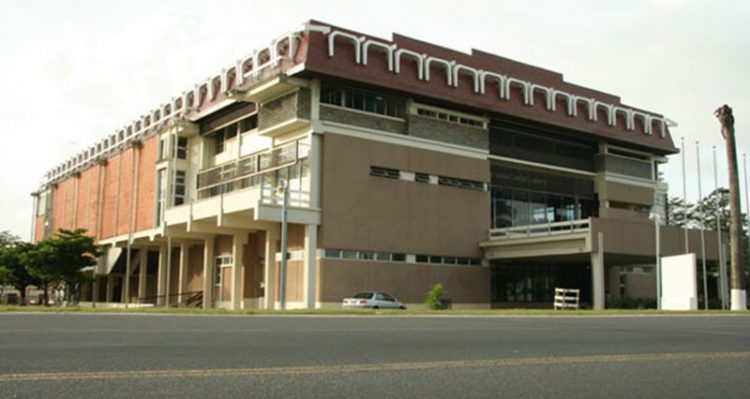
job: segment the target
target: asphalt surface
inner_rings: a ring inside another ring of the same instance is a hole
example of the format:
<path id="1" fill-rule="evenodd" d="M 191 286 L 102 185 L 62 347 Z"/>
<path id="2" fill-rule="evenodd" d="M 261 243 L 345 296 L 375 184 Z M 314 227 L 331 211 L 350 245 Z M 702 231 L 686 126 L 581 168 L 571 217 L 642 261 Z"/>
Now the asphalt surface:
<path id="1" fill-rule="evenodd" d="M 444 317 L 206 316 L 71 314 L 0 314 L 0 399 L 35 397 L 76 398 L 168 398 L 205 397 L 360 398 L 428 397 L 440 398 L 497 397 L 684 398 L 750 398 L 750 316 L 539 317 Z"/>

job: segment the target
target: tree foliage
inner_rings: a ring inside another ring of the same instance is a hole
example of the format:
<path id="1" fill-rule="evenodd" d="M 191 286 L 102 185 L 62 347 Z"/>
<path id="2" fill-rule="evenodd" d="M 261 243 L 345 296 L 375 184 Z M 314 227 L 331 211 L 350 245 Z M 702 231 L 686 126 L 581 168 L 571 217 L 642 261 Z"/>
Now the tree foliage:
<path id="1" fill-rule="evenodd" d="M 22 260 L 23 257 L 34 245 L 24 242 L 18 242 L 12 245 L 0 248 L 0 265 L 9 271 L 9 277 L 3 283 L 12 286 L 19 291 L 21 298 L 21 303 L 25 303 L 26 295 L 26 288 L 29 286 L 39 286 L 41 282 L 38 278 L 30 274 Z"/>
<path id="2" fill-rule="evenodd" d="M 2 231 L 0 234 L 0 265 L 4 270 L 1 284 L 13 286 L 20 292 L 21 299 L 21 303 L 25 303 L 26 288 L 31 285 L 40 285 L 40 280 L 30 274 L 20 258 L 34 246 L 32 244 L 21 241 L 19 237 L 12 234 L 7 231 Z"/>
<path id="3" fill-rule="evenodd" d="M 670 197 L 668 205 L 668 215 L 669 225 L 680 227 L 687 227 L 693 229 L 698 229 L 702 228 L 713 231 L 721 230 L 723 232 L 729 232 L 730 224 L 729 191 L 728 189 L 721 187 L 704 196 L 698 203 L 685 202 L 680 198 Z M 740 230 L 743 236 L 743 252 L 745 268 L 750 271 L 750 246 L 748 241 L 747 220 L 747 214 L 741 214 L 742 225 Z"/>
<path id="4" fill-rule="evenodd" d="M 86 282 L 89 278 L 82 270 L 87 267 L 96 265 L 100 250 L 92 237 L 85 235 L 86 229 L 67 230 L 61 228 L 55 236 L 40 241 L 21 256 L 21 260 L 31 276 L 38 278 L 45 289 L 45 304 L 47 288 L 52 284 L 66 284 L 70 289 L 74 289 L 79 283 Z"/>

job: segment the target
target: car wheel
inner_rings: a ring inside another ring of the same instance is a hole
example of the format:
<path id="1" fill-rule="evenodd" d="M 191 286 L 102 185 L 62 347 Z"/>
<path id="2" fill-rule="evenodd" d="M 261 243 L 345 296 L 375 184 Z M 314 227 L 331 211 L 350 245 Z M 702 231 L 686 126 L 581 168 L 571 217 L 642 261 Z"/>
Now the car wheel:
<path id="1" fill-rule="evenodd" d="M 404 310 L 406 310 L 406 307 L 404 306 L 400 306 L 399 309 Z"/>
<path id="2" fill-rule="evenodd" d="M 379 306 L 374 306 L 372 309 L 376 310 L 379 309 Z"/>

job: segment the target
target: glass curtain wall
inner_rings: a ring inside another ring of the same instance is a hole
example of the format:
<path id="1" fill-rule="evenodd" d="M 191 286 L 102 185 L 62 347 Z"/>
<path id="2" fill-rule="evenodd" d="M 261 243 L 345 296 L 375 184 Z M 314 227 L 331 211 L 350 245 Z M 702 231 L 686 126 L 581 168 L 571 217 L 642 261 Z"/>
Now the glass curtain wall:
<path id="1" fill-rule="evenodd" d="M 564 175 L 547 173 L 535 170 L 514 168 L 502 165 L 492 165 L 491 199 L 491 220 L 492 228 L 500 228 L 578 220 L 596 216 L 598 207 L 592 180 Z"/>

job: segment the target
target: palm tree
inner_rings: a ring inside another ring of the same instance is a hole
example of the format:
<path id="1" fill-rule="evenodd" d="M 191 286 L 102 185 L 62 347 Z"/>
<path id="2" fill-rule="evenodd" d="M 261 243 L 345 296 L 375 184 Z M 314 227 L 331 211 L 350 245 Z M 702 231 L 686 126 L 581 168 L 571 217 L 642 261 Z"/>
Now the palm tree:
<path id="1" fill-rule="evenodd" d="M 742 257 L 741 232 L 741 215 L 738 172 L 734 126 L 734 119 L 731 108 L 725 104 L 717 109 L 714 114 L 720 121 L 722 135 L 726 141 L 728 165 L 729 169 L 730 211 L 731 272 L 731 310 L 746 310 L 746 296 Z"/>

